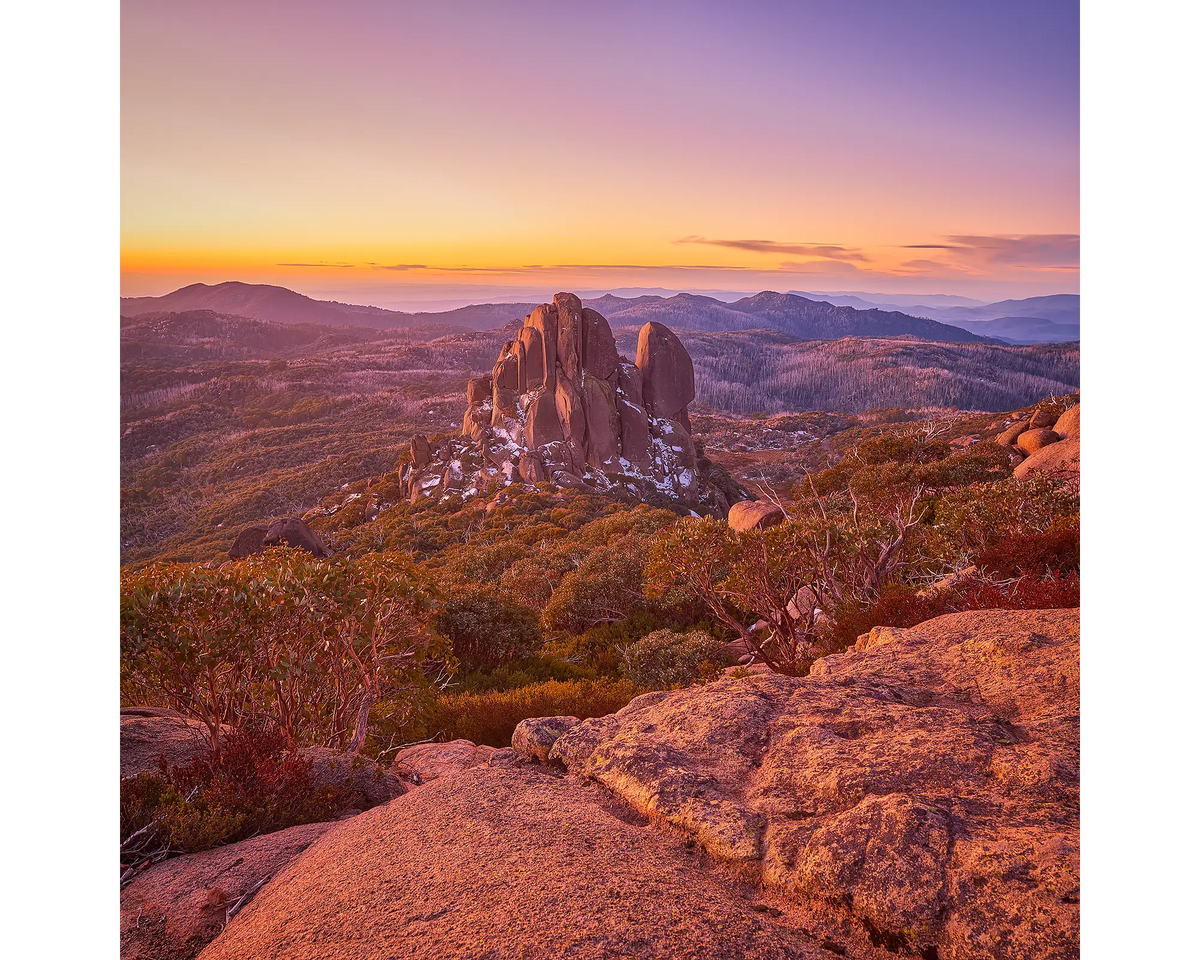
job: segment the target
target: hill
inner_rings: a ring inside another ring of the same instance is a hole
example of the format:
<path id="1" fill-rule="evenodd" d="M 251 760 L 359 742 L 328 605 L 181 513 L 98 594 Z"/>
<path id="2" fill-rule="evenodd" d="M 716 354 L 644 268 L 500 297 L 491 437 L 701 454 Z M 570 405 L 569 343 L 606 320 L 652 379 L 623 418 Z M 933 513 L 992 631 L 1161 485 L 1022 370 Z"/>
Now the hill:
<path id="1" fill-rule="evenodd" d="M 638 325 L 654 320 L 677 330 L 739 330 L 766 328 L 810 339 L 828 339 L 846 336 L 905 336 L 940 342 L 987 342 L 988 338 L 944 323 L 891 310 L 859 310 L 790 294 L 764 292 L 728 304 L 713 298 L 682 293 L 668 298 L 653 296 L 623 298 L 610 295 L 583 301 L 583 305 L 599 311 L 615 325 Z M 391 328 L 433 324 L 479 330 L 495 329 L 532 311 L 535 303 L 495 303 L 468 305 L 451 311 L 411 313 L 316 300 L 282 287 L 231 282 L 214 285 L 194 284 L 161 297 L 121 298 L 121 315 L 131 318 L 146 313 L 183 312 L 202 310 L 280 323 Z"/>

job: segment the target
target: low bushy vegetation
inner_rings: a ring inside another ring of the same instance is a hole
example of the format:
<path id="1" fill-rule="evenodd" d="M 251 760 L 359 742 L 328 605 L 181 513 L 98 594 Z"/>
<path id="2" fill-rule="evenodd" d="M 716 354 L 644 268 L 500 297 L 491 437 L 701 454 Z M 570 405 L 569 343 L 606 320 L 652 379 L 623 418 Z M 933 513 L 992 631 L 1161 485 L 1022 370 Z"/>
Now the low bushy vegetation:
<path id="1" fill-rule="evenodd" d="M 683 633 L 671 630 L 657 630 L 622 649 L 621 673 L 637 685 L 651 689 L 662 689 L 688 685 L 701 679 L 714 677 L 730 660 L 724 642 L 703 631 L 696 630 Z"/>
<path id="2" fill-rule="evenodd" d="M 630 680 L 599 679 L 570 681 L 552 680 L 507 690 L 478 693 L 454 693 L 437 698 L 420 718 L 398 730 L 402 743 L 430 739 L 449 740 L 464 738 L 480 744 L 507 746 L 517 725 L 523 720 L 532 717 L 564 715 L 585 719 L 615 712 L 645 690 Z"/>
<path id="3" fill-rule="evenodd" d="M 290 744 L 308 743 L 357 752 L 368 739 L 377 704 L 387 703 L 389 712 L 413 710 L 444 668 L 448 658 L 441 637 L 428 626 L 433 600 L 407 557 L 385 554 L 320 561 L 301 550 L 279 548 L 215 569 L 186 564 L 161 564 L 123 573 L 121 588 L 121 678 L 123 702 L 166 706 L 206 725 L 214 753 L 223 750 L 219 733 L 225 725 L 267 724 Z"/>
<path id="4" fill-rule="evenodd" d="M 317 788 L 311 775 L 312 762 L 289 749 L 286 739 L 278 732 L 247 726 L 224 734 L 221 750 L 188 763 L 121 781 L 120 820 L 122 883 L 129 881 L 141 866 L 175 854 L 195 852 L 291 826 L 329 820 L 348 804 L 349 792 Z"/>

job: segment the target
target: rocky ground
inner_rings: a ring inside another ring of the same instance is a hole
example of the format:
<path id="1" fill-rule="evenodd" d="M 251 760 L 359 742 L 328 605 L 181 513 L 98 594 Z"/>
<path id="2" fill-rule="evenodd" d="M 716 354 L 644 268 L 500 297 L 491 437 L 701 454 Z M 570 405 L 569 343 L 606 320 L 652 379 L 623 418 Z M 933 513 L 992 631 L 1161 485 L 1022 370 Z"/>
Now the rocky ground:
<path id="1" fill-rule="evenodd" d="M 1033 958 L 1079 955 L 1078 610 L 973 612 L 942 617 L 908 630 L 877 628 L 845 654 L 820 661 L 807 679 L 755 673 L 640 698 L 615 715 L 579 723 L 571 718 L 527 721 L 503 751 L 461 742 L 411 748 L 392 771 L 411 788 L 400 797 L 332 827 L 299 828 L 157 865 L 122 892 L 123 956 L 193 957 L 209 935 L 225 928 L 202 952 L 203 958 L 404 957 L 814 957 Z M 224 926 L 228 905 L 267 877 L 265 884 Z M 138 931 L 155 922 L 153 942 Z"/>

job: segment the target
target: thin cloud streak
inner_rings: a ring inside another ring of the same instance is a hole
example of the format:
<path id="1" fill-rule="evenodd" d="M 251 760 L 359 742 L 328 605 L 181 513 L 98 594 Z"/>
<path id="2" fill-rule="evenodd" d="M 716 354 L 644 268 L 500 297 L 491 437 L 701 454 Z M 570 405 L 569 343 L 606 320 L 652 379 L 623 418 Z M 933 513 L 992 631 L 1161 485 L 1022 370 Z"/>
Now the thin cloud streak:
<path id="1" fill-rule="evenodd" d="M 1080 238 L 1078 234 L 1036 234 L 1032 235 L 955 235 L 947 236 L 948 244 L 916 244 L 904 245 L 903 249 L 937 249 L 949 251 L 956 256 L 983 263 L 1040 269 L 1078 270 L 1080 255 Z"/>
<path id="2" fill-rule="evenodd" d="M 734 240 L 712 239 L 694 235 L 673 241 L 677 244 L 699 244 L 723 247 L 761 253 L 772 253 L 814 257 L 831 260 L 870 262 L 870 258 L 866 257 L 859 249 L 846 247 L 838 244 L 807 244 L 766 240 Z"/>

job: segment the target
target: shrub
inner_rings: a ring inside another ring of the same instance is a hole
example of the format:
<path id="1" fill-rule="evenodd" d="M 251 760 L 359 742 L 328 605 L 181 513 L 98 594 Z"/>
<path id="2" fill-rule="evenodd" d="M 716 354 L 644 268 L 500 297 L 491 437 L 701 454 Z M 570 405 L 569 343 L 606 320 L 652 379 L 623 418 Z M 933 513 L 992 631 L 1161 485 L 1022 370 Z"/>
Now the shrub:
<path id="1" fill-rule="evenodd" d="M 489 671 L 479 670 L 462 676 L 460 680 L 460 691 L 474 693 L 503 691 L 553 680 L 565 681 L 597 679 L 597 670 L 553 656 L 539 655 L 508 663 Z"/>
<path id="2" fill-rule="evenodd" d="M 832 638 L 834 649 L 844 650 L 853 645 L 859 636 L 876 626 L 911 627 L 943 614 L 988 609 L 1060 609 L 1080 606 L 1079 577 L 1077 572 L 1065 575 L 1045 577 L 1025 576 L 1004 585 L 985 580 L 968 580 L 956 587 L 922 594 L 913 586 L 894 586 L 883 591 L 875 603 L 855 608 L 838 609 Z"/>
<path id="3" fill-rule="evenodd" d="M 504 664 L 530 656 L 541 646 L 542 638 L 538 613 L 533 609 L 482 589 L 476 589 L 448 600 L 434 617 L 433 626 L 450 641 L 455 656 L 466 670 L 493 670 Z"/>
<path id="4" fill-rule="evenodd" d="M 445 741 L 464 738 L 480 744 L 508 746 L 517 725 L 524 719 L 543 716 L 568 715 L 584 719 L 613 713 L 645 690 L 628 680 L 585 680 L 565 682 L 554 680 L 503 692 L 449 694 L 438 698 L 419 720 L 398 731 L 398 736 L 407 743 L 433 737 Z"/>
<path id="5" fill-rule="evenodd" d="M 706 672 L 703 668 L 706 663 L 710 668 L 728 665 L 724 642 L 702 631 L 678 632 L 670 630 L 657 630 L 625 648 L 621 670 L 622 674 L 639 686 L 655 689 L 660 689 L 693 683 Z"/>
<path id="6" fill-rule="evenodd" d="M 122 868 L 125 873 L 143 863 L 172 854 L 196 852 L 303 823 L 321 822 L 333 818 L 350 800 L 349 791 L 317 790 L 311 776 L 311 762 L 289 750 L 282 734 L 243 727 L 222 737 L 223 749 L 180 766 L 123 780 L 120 792 Z"/>
<path id="7" fill-rule="evenodd" d="M 617 622 L 647 607 L 648 602 L 643 589 L 644 542 L 641 537 L 626 537 L 610 546 L 597 548 L 588 553 L 576 569 L 565 574 L 542 613 L 547 631 L 551 633 L 578 633 L 600 624 Z"/>
<path id="8" fill-rule="evenodd" d="M 980 569 L 999 577 L 1012 578 L 1027 575 L 1066 574 L 1079 571 L 1080 562 L 1079 525 L 1075 522 L 1053 526 L 1046 531 L 1023 534 L 1011 534 L 980 553 L 977 563 Z"/>
<path id="9" fill-rule="evenodd" d="M 445 654 L 439 638 L 428 630 L 429 597 L 407 558 L 382 554 L 320 561 L 303 551 L 278 548 L 214 570 L 182 564 L 156 565 L 122 575 L 121 636 L 122 696 L 126 702 L 164 703 L 207 725 L 214 752 L 223 749 L 216 736 L 222 724 L 237 725 L 250 718 L 268 718 L 290 743 L 307 742 L 357 751 L 366 739 L 372 708 L 380 699 L 416 698 L 428 682 L 425 667 Z"/>

